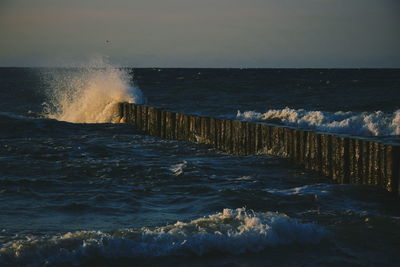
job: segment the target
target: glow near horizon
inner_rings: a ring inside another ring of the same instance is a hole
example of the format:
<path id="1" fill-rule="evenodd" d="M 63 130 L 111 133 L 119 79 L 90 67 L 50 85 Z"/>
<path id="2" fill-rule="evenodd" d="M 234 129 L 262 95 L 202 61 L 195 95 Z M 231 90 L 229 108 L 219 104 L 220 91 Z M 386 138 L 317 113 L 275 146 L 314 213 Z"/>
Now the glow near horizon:
<path id="1" fill-rule="evenodd" d="M 246 1 L 230 0 L 204 0 L 200 1 L 184 0 L 119 0 L 115 1 L 95 0 L 68 1 L 46 0 L 31 1 L 15 0 L 2 0 L 0 4 L 0 66 L 66 66 L 79 64 L 97 55 L 108 56 L 110 61 L 121 66 L 144 67 L 400 67 L 400 4 L 393 0 L 250 0 Z"/>

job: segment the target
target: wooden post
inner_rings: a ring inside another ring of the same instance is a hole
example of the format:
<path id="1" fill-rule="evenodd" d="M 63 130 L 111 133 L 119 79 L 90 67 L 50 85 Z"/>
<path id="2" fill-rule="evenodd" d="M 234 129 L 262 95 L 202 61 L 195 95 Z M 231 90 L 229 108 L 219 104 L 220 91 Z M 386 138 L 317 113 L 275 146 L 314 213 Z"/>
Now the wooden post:
<path id="1" fill-rule="evenodd" d="M 176 133 L 176 113 L 172 112 L 166 112 L 166 138 L 172 139 L 176 139 L 177 138 Z"/>
<path id="2" fill-rule="evenodd" d="M 300 139 L 301 141 L 300 134 L 300 130 L 294 130 L 292 135 L 293 141 L 293 151 L 292 156 L 291 158 L 296 162 L 300 163 L 301 156 L 300 151 Z"/>
<path id="3" fill-rule="evenodd" d="M 400 146 L 396 145 L 387 145 L 386 148 L 386 165 L 385 163 L 386 171 L 386 175 L 384 187 L 387 190 L 394 193 L 399 194 L 400 190 Z"/>
<path id="4" fill-rule="evenodd" d="M 166 114 L 167 112 L 163 110 L 160 110 L 160 136 L 161 138 L 165 138 L 167 137 L 166 134 L 167 125 L 166 124 Z"/>
<path id="5" fill-rule="evenodd" d="M 263 140 L 262 129 L 262 125 L 257 123 L 255 126 L 255 150 L 256 154 L 262 153 L 263 147 L 264 147 Z"/>

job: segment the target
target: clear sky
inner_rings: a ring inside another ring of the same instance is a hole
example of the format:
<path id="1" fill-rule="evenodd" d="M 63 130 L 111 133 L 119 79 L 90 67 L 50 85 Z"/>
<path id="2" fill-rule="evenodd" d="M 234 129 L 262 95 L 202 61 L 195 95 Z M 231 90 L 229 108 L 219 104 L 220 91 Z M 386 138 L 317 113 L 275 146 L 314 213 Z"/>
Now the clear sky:
<path id="1" fill-rule="evenodd" d="M 108 56 L 110 62 L 121 66 L 144 67 L 400 67 L 400 0 L 394 0 L 0 0 L 0 66 L 62 66 L 79 64 L 95 56 Z"/>

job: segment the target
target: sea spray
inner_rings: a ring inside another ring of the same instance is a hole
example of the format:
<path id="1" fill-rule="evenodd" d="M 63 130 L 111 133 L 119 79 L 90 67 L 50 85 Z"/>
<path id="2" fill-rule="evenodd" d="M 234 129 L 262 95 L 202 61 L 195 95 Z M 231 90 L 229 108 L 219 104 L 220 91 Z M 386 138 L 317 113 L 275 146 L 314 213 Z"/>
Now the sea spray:
<path id="1" fill-rule="evenodd" d="M 114 67 L 101 58 L 92 61 L 88 64 L 80 68 L 49 70 L 43 72 L 42 76 L 44 81 L 48 86 L 48 91 L 46 92 L 47 100 L 43 105 L 45 117 L 56 119 L 62 121 L 77 123 L 117 123 L 122 119 L 118 117 L 117 103 L 122 102 L 136 103 L 140 104 L 145 100 L 141 91 L 131 83 L 129 74 L 126 70 Z"/>
<path id="2" fill-rule="evenodd" d="M 391 136 L 400 135 L 400 109 L 390 114 L 381 111 L 369 112 L 346 112 L 340 111 L 336 112 L 316 111 L 312 111 L 301 109 L 294 109 L 287 107 L 283 109 L 273 109 L 269 110 L 264 113 L 260 113 L 253 111 L 237 112 L 237 118 L 239 119 L 252 121 L 257 120 L 270 121 L 274 123 L 281 123 L 285 125 L 328 132 L 361 136 Z"/>

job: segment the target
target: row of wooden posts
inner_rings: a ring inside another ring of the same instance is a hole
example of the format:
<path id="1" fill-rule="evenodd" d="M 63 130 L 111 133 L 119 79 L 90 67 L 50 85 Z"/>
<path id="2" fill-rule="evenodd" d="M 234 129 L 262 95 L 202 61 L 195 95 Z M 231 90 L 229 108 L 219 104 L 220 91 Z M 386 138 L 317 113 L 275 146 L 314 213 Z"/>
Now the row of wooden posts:
<path id="1" fill-rule="evenodd" d="M 322 133 L 288 127 L 236 120 L 212 118 L 166 111 L 154 107 L 127 103 L 119 103 L 119 114 L 124 122 L 133 124 L 149 135 L 161 138 L 172 139 L 209 144 L 222 151 L 236 155 L 266 154 L 289 158 L 306 169 L 316 171 L 340 183 L 375 185 L 399 195 L 400 159 L 400 146 L 359 138 L 339 136 L 334 134 Z"/>

